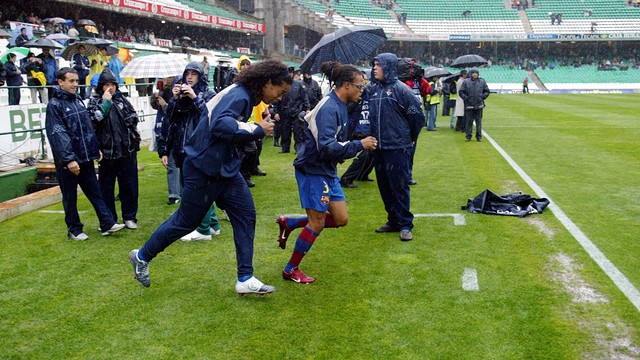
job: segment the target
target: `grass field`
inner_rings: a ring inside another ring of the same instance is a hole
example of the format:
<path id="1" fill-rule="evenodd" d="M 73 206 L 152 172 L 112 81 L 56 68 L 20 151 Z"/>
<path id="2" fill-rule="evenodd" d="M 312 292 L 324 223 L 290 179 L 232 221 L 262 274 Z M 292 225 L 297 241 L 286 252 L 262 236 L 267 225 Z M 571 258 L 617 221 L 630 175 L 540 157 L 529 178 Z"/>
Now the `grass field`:
<path id="1" fill-rule="evenodd" d="M 261 167 L 269 176 L 253 179 L 258 185 L 252 190 L 258 213 L 254 260 L 257 277 L 279 289 L 272 296 L 237 296 L 234 291 L 235 259 L 230 223 L 222 221 L 222 234 L 209 242 L 187 243 L 177 241 L 150 264 L 152 287 L 143 289 L 133 278 L 127 252 L 142 245 L 152 231 L 176 209 L 166 203 L 165 174 L 156 155 L 141 150 L 139 230 L 124 230 L 107 238 L 99 236 L 96 217 L 84 196 L 79 205 L 89 240 L 85 242 L 68 241 L 62 214 L 35 211 L 0 224 L 0 359 L 146 358 L 163 359 L 392 359 L 640 359 L 640 311 L 629 301 L 550 211 L 524 218 L 467 214 L 459 208 L 486 188 L 499 193 L 532 191 L 488 141 L 464 143 L 464 136 L 448 128 L 448 119 L 438 119 L 439 132 L 422 132 L 415 159 L 412 210 L 417 214 L 462 214 L 466 225 L 455 225 L 452 217 L 421 217 L 415 219 L 414 240 L 403 244 L 395 234 L 377 234 L 372 230 L 387 221 L 376 183 L 360 183 L 358 189 L 345 189 L 351 218 L 348 227 L 324 231 L 300 267 L 319 280 L 311 286 L 282 281 L 279 273 L 289 258 L 292 244 L 284 252 L 277 247 L 275 218 L 282 213 L 301 213 L 292 166 L 293 154 L 278 154 L 270 139 L 265 142 Z M 491 95 L 484 117 L 484 130 L 517 162 L 637 289 L 640 285 L 640 97 L 636 95 Z M 464 291 L 461 278 L 466 268 L 477 270 L 479 291 Z M 60 203 L 45 210 L 63 210 Z"/>

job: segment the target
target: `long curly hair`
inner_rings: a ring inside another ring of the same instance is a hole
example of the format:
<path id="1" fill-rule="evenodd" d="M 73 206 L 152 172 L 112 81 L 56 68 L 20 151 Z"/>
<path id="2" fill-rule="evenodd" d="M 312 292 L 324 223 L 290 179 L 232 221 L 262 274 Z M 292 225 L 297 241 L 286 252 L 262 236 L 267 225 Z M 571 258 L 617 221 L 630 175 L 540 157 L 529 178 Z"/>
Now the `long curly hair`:
<path id="1" fill-rule="evenodd" d="M 264 86 L 270 81 L 272 85 L 279 86 L 285 83 L 287 84 L 291 84 L 293 80 L 289 75 L 288 67 L 281 62 L 276 60 L 267 60 L 254 65 L 253 65 L 239 73 L 236 78 L 236 83 L 243 85 L 250 91 L 251 95 L 254 100 L 262 100 L 263 94 L 262 94 Z"/>

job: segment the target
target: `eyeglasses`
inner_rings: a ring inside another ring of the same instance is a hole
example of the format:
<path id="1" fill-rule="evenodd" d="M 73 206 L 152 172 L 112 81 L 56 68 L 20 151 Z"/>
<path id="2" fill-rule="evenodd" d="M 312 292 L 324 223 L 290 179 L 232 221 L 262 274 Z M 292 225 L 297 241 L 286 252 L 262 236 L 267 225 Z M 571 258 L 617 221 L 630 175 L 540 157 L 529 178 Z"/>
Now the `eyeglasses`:
<path id="1" fill-rule="evenodd" d="M 365 85 L 363 84 L 361 84 L 349 83 L 356 87 L 361 91 L 363 91 L 365 87 Z"/>

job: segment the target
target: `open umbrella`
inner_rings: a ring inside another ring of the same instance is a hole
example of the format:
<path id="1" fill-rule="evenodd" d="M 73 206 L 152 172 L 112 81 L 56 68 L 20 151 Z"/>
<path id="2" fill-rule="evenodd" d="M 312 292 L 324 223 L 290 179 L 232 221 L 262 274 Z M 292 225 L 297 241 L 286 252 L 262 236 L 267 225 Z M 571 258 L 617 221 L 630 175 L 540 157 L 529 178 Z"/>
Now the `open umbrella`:
<path id="1" fill-rule="evenodd" d="M 91 21 L 93 20 L 85 19 L 80 19 L 77 24 L 81 26 L 88 25 L 92 26 L 96 26 L 95 22 Z"/>
<path id="2" fill-rule="evenodd" d="M 451 63 L 450 67 L 461 68 L 479 66 L 485 65 L 489 62 L 481 56 L 473 54 L 467 54 L 469 55 L 464 55 L 457 58 Z"/>
<path id="3" fill-rule="evenodd" d="M 0 29 L 0 38 L 7 38 L 11 37 L 11 34 L 9 33 L 4 30 Z"/>
<path id="4" fill-rule="evenodd" d="M 119 48 L 114 46 L 113 46 L 110 45 L 105 48 L 106 50 L 106 54 L 107 56 L 111 56 L 115 55 L 119 53 Z"/>
<path id="5" fill-rule="evenodd" d="M 161 78 L 171 76 L 181 75 L 184 71 L 187 64 L 186 60 L 178 56 L 167 54 L 155 54 L 134 58 L 130 63 L 125 66 L 120 74 L 121 78 Z"/>
<path id="6" fill-rule="evenodd" d="M 71 37 L 65 34 L 61 33 L 53 33 L 55 34 L 50 34 L 45 37 L 47 39 L 58 41 L 63 41 L 70 40 L 71 38 Z"/>
<path id="7" fill-rule="evenodd" d="M 441 77 L 451 75 L 450 71 L 444 68 L 431 67 L 431 68 L 426 68 L 423 76 L 424 78 Z"/>
<path id="8" fill-rule="evenodd" d="M 56 48 L 60 49 L 64 48 L 64 46 L 56 41 L 44 38 L 37 38 L 39 39 L 34 39 L 30 40 L 23 44 L 23 47 L 44 48 Z"/>
<path id="9" fill-rule="evenodd" d="M 300 66 L 301 69 L 314 73 L 318 72 L 322 63 L 326 61 L 338 61 L 344 64 L 351 64 L 372 54 L 379 46 L 385 42 L 387 38 L 382 28 L 362 25 L 363 26 L 343 27 L 332 33 L 324 35 L 320 40 L 309 52 Z"/>
<path id="10" fill-rule="evenodd" d="M 442 79 L 442 82 L 445 83 L 453 83 L 459 79 L 461 75 L 459 71 L 457 72 L 452 74 Z"/>
<path id="11" fill-rule="evenodd" d="M 90 25 L 85 25 L 84 27 L 89 33 L 98 34 L 99 34 L 99 30 L 94 26 Z"/>
<path id="12" fill-rule="evenodd" d="M 51 18 L 48 18 L 43 20 L 44 23 L 53 23 L 54 25 L 57 24 L 66 22 L 69 20 L 59 17 L 55 17 Z"/>
<path id="13" fill-rule="evenodd" d="M 87 42 L 75 42 L 64 49 L 61 55 L 64 59 L 69 61 L 72 59 L 73 55 L 79 52 L 79 46 L 84 46 L 86 51 L 84 55 L 88 56 L 96 54 L 98 51 L 97 47 Z"/>
<path id="14" fill-rule="evenodd" d="M 113 43 L 109 41 L 101 38 L 92 38 L 85 41 L 83 42 L 86 44 L 92 45 L 99 48 L 105 48 L 112 44 Z"/>
<path id="15" fill-rule="evenodd" d="M 3 63 L 7 61 L 7 56 L 11 53 L 16 54 L 16 58 L 19 60 L 27 57 L 28 53 L 31 51 L 29 48 L 21 47 L 14 47 L 7 50 L 0 55 L 0 59 Z"/>

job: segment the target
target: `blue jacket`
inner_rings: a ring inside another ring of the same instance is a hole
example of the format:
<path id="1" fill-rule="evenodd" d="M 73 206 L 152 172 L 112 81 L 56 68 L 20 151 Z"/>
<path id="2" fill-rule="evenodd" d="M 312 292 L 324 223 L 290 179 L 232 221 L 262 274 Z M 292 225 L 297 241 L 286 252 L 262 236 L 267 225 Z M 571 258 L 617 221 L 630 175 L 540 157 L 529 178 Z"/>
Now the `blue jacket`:
<path id="1" fill-rule="evenodd" d="M 160 144 L 158 151 L 159 156 L 167 156 L 171 153 L 177 162 L 180 168 L 186 156 L 185 151 L 185 145 L 197 127 L 203 115 L 207 116 L 209 112 L 207 108 L 207 102 L 214 98 L 216 92 L 208 87 L 203 68 L 201 64 L 197 62 L 191 62 L 185 68 L 182 79 L 182 83 L 186 84 L 186 73 L 188 69 L 199 73 L 199 82 L 191 87 L 197 96 L 193 99 L 186 97 L 180 97 L 177 101 L 173 96 L 169 101 L 165 110 L 166 115 L 164 119 L 161 132 L 164 136 L 164 142 Z M 173 86 L 166 91 L 171 91 Z"/>
<path id="2" fill-rule="evenodd" d="M 320 101 L 314 109 L 305 118 L 307 125 L 304 130 L 305 138 L 300 151 L 293 164 L 297 170 L 307 174 L 337 177 L 337 164 L 346 159 L 353 157 L 364 148 L 359 140 L 348 141 L 348 125 L 349 117 L 347 107 L 337 96 L 333 91 Z"/>
<path id="3" fill-rule="evenodd" d="M 206 104 L 210 114 L 203 112 L 199 123 L 194 133 L 185 146 L 186 158 L 185 162 L 189 162 L 206 175 L 214 177 L 232 178 L 238 174 L 244 154 L 243 150 L 246 143 L 263 138 L 266 134 L 260 125 L 246 123 L 253 111 L 253 107 L 260 102 L 256 99 L 252 99 L 249 90 L 242 85 L 234 84 L 224 89 Z"/>
<path id="4" fill-rule="evenodd" d="M 58 66 L 56 61 L 54 57 L 48 56 L 44 56 L 44 53 L 38 56 L 43 60 L 45 77 L 48 85 L 57 85 L 57 78 Z"/>
<path id="5" fill-rule="evenodd" d="M 89 68 L 90 67 L 90 63 L 87 56 L 80 54 L 81 53 L 77 53 L 73 55 L 72 59 L 74 63 L 73 67 L 78 73 L 79 80 L 86 81 L 86 77 L 87 77 L 90 71 Z M 83 62 L 85 66 L 83 70 L 82 66 Z"/>
<path id="6" fill-rule="evenodd" d="M 99 158 L 99 150 L 97 138 L 87 110 L 81 98 L 75 94 L 71 94 L 56 86 L 53 97 L 49 102 L 46 109 L 46 118 L 45 122 L 47 137 L 52 150 L 55 162 L 61 166 L 65 166 L 72 161 L 76 161 L 80 163 L 88 162 Z"/>
<path id="7" fill-rule="evenodd" d="M 390 53 L 383 53 L 375 57 L 374 61 L 379 61 L 384 72 L 384 78 L 381 82 L 373 79 L 368 89 L 369 95 L 368 99 L 371 135 L 378 139 L 378 150 L 392 150 L 410 147 L 417 139 L 420 131 L 426 121 L 420 102 L 416 97 L 411 88 L 397 79 L 397 57 Z"/>

